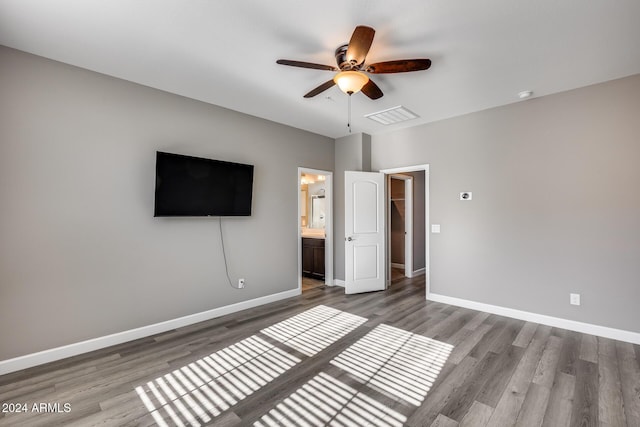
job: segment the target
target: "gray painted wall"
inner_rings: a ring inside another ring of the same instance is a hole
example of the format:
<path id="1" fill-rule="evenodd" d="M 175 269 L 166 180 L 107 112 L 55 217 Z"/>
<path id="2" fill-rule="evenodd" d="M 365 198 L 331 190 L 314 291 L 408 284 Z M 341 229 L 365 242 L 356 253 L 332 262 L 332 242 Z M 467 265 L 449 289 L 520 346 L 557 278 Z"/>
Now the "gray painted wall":
<path id="1" fill-rule="evenodd" d="M 346 136 L 335 140 L 334 191 L 334 279 L 344 281 L 345 275 L 345 250 L 344 245 L 345 233 L 344 228 L 345 190 L 344 171 L 370 171 L 371 161 L 371 136 L 366 134 L 359 133 Z"/>
<path id="2" fill-rule="evenodd" d="M 640 300 L 640 151 L 640 74 L 630 77 L 550 96 L 543 97 L 421 126 L 372 136 L 372 170 L 428 163 L 430 167 L 430 222 L 443 225 L 441 234 L 430 234 L 431 289 L 434 293 L 636 332 L 640 332 L 638 304 Z M 582 294 L 582 306 L 569 305 L 569 292 Z M 473 201 L 458 201 L 461 191 L 473 191 Z"/>
<path id="3" fill-rule="evenodd" d="M 297 166 L 333 170 L 335 141 L 328 138 L 12 50 L 0 47 L 0 296 L 0 360 L 139 327 L 290 289 L 297 288 Z M 153 218 L 156 150 L 255 164 L 253 217 L 226 219 L 223 223 L 231 277 L 246 277 L 247 289 L 235 290 L 226 283 L 217 218 Z"/>

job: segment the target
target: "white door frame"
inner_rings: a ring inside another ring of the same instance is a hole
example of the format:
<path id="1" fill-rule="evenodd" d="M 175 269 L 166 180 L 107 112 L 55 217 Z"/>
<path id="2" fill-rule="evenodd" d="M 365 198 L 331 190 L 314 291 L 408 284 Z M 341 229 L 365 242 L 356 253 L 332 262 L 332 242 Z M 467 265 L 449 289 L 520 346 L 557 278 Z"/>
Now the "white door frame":
<path id="1" fill-rule="evenodd" d="M 429 164 L 421 164 L 423 165 L 418 165 L 386 169 L 381 169 L 380 172 L 388 175 L 407 172 L 414 172 L 424 170 L 425 174 L 425 299 L 430 293 L 430 273 L 431 269 L 429 252 L 430 254 L 430 233 L 429 229 L 430 219 L 429 178 Z M 390 255 L 388 252 L 386 256 L 390 259 Z"/>
<path id="2" fill-rule="evenodd" d="M 396 174 L 388 174 L 388 179 L 387 218 L 389 218 L 389 227 L 387 227 L 388 251 L 389 255 L 388 272 L 390 281 L 391 267 L 391 208 L 391 179 L 395 179 L 404 181 L 404 203 L 405 224 L 404 251 L 405 255 L 404 264 L 404 273 L 406 277 L 413 278 L 413 177 L 408 175 Z"/>
<path id="3" fill-rule="evenodd" d="M 298 292 L 302 293 L 302 239 L 301 206 L 301 179 L 303 174 L 325 175 L 325 285 L 334 286 L 333 273 L 333 183 L 333 172 L 302 167 L 298 167 L 298 173 L 297 198 L 298 202 L 297 207 L 298 216 L 297 224 L 298 272 Z"/>

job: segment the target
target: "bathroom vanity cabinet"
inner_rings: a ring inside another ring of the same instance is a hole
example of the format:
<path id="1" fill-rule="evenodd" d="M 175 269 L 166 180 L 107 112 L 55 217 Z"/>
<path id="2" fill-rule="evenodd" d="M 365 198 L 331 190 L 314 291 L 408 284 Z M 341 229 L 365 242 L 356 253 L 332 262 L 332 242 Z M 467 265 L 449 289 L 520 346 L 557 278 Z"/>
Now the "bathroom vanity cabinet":
<path id="1" fill-rule="evenodd" d="M 325 240 L 320 238 L 308 238 L 302 237 L 302 271 L 303 275 L 324 281 L 325 273 Z"/>

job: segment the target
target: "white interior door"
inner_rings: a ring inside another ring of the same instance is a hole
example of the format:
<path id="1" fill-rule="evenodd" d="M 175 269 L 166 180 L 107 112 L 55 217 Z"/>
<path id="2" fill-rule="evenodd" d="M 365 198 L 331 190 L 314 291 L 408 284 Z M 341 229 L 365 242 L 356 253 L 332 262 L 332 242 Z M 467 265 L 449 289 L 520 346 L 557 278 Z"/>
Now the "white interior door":
<path id="1" fill-rule="evenodd" d="M 345 171 L 345 292 L 349 294 L 384 290 L 386 281 L 385 256 L 385 202 L 384 173 Z"/>

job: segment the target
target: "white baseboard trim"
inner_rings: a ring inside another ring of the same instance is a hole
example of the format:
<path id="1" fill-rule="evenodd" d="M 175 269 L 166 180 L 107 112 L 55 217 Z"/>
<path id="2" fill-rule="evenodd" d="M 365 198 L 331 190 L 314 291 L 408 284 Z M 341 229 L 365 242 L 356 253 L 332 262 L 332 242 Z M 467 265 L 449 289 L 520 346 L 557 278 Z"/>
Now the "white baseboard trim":
<path id="1" fill-rule="evenodd" d="M 545 315 L 477 302 L 433 293 L 428 293 L 427 299 L 433 301 L 490 313 L 522 320 L 589 334 L 631 343 L 636 344 L 640 344 L 640 333 L 586 323 Z"/>
<path id="2" fill-rule="evenodd" d="M 420 268 L 422 269 L 414 270 L 412 273 L 413 277 L 415 277 L 420 276 L 425 274 L 426 270 L 425 268 Z"/>
<path id="3" fill-rule="evenodd" d="M 334 285 L 336 286 L 345 287 L 345 281 L 343 280 L 338 279 L 334 279 Z"/>
<path id="4" fill-rule="evenodd" d="M 249 300 L 166 321 L 76 343 L 0 361 L 0 375 L 6 374 L 62 359 L 115 345 L 182 327 L 262 305 L 300 295 L 300 288 L 294 289 Z"/>
<path id="5" fill-rule="evenodd" d="M 392 261 L 391 266 L 393 268 L 403 269 L 405 268 L 405 264 L 401 263 L 393 263 Z"/>

